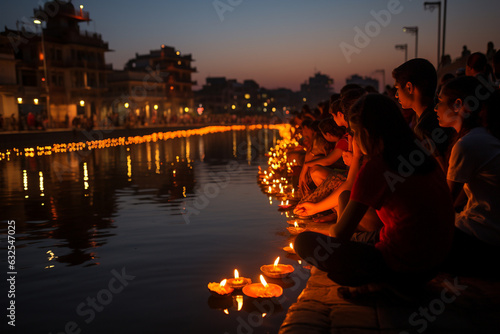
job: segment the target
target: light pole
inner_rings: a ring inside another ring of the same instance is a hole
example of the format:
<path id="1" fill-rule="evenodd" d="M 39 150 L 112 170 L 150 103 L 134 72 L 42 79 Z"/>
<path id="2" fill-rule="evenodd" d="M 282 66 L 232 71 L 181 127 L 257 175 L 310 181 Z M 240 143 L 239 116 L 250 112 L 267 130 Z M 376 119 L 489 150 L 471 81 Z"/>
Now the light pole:
<path id="1" fill-rule="evenodd" d="M 44 72 L 45 84 L 46 102 L 46 106 L 48 121 L 48 126 L 51 127 L 51 120 L 50 103 L 49 82 L 49 80 L 47 70 L 46 56 L 44 42 L 44 36 L 42 24 L 42 20 L 36 19 L 33 22 L 38 26 L 40 26 L 41 34 L 42 53 L 43 57 L 43 64 Z"/>
<path id="2" fill-rule="evenodd" d="M 404 50 L 405 52 L 405 63 L 407 60 L 407 56 L 408 44 L 404 43 L 406 44 L 399 44 L 395 45 L 396 50 Z"/>
<path id="3" fill-rule="evenodd" d="M 403 31 L 411 34 L 415 34 L 415 58 L 418 58 L 418 26 L 414 26 L 410 27 L 403 27 Z"/>
<path id="4" fill-rule="evenodd" d="M 447 7 L 447 0 L 442 0 L 444 1 L 443 14 L 443 31 L 442 46 L 442 50 L 441 54 L 444 58 L 445 54 L 445 43 L 446 29 L 446 25 Z"/>
<path id="5" fill-rule="evenodd" d="M 437 6 L 438 10 L 438 28 L 437 47 L 437 68 L 439 68 L 440 67 L 441 57 L 440 53 L 441 43 L 440 39 L 441 35 L 441 3 L 442 2 L 439 1 L 435 2 L 424 2 L 424 9 L 428 9 L 432 12 Z"/>

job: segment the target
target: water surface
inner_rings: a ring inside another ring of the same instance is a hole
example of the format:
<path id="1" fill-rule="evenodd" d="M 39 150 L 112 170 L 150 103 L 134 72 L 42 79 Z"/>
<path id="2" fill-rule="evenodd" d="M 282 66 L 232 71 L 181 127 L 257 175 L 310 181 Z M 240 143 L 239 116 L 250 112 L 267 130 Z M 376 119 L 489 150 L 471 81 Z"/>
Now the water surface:
<path id="1" fill-rule="evenodd" d="M 281 248 L 288 244 L 286 217 L 278 212 L 276 199 L 270 206 L 269 198 L 261 192 L 256 180 L 257 166 L 267 166 L 263 154 L 280 139 L 278 130 L 265 129 L 234 131 L 94 150 L 29 157 L 20 156 L 0 161 L 0 210 L 3 255 L 0 260 L 5 283 L 7 268 L 7 220 L 16 221 L 16 333 L 276 333 L 287 309 L 303 288 L 308 275 L 293 258 L 288 258 Z M 277 256 L 281 256 L 281 263 L 293 264 L 298 269 L 286 283 L 284 297 L 272 300 L 257 301 L 245 297 L 242 310 L 238 311 L 235 299 L 212 298 L 207 288 L 208 283 L 232 276 L 235 267 L 244 276 L 258 282 L 260 265 L 272 263 Z M 3 315 L 2 328 L 13 333 Z M 6 299 L 2 297 L 2 310 L 5 306 Z"/>

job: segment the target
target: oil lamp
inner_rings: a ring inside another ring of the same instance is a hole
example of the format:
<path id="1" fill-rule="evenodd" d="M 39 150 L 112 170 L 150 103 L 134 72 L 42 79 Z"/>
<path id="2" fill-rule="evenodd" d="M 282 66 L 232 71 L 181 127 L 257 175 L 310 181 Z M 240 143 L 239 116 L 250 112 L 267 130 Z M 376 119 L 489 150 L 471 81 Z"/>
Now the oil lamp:
<path id="1" fill-rule="evenodd" d="M 285 251 L 289 253 L 294 254 L 296 253 L 293 246 L 293 243 L 290 243 L 289 246 L 286 246 L 282 249 Z"/>
<path id="2" fill-rule="evenodd" d="M 237 269 L 235 269 L 234 272 L 234 278 L 231 278 L 227 280 L 227 285 L 232 288 L 235 289 L 240 289 L 247 285 L 252 283 L 251 279 L 243 277 L 239 277 L 239 273 Z"/>
<path id="3" fill-rule="evenodd" d="M 260 275 L 260 279 L 261 283 L 255 283 L 247 285 L 243 289 L 243 293 L 248 296 L 254 298 L 269 298 L 282 296 L 283 290 L 278 284 L 267 283 L 263 276 L 264 275 Z"/>
<path id="4" fill-rule="evenodd" d="M 228 286 L 226 286 L 227 280 L 228 279 L 223 279 L 220 283 L 212 282 L 208 284 L 208 288 L 212 293 L 213 295 L 218 296 L 223 296 L 228 295 L 234 291 L 234 289 Z"/>
<path id="5" fill-rule="evenodd" d="M 287 230 L 293 235 L 299 234 L 300 233 L 306 230 L 305 229 L 305 228 L 299 226 L 296 220 L 294 223 L 294 226 L 291 226 L 287 227 Z"/>
<path id="6" fill-rule="evenodd" d="M 267 276 L 273 278 L 280 278 L 288 276 L 288 275 L 294 271 L 294 269 L 292 265 L 279 264 L 279 261 L 280 257 L 277 257 L 273 265 L 264 265 L 260 267 L 261 271 Z"/>

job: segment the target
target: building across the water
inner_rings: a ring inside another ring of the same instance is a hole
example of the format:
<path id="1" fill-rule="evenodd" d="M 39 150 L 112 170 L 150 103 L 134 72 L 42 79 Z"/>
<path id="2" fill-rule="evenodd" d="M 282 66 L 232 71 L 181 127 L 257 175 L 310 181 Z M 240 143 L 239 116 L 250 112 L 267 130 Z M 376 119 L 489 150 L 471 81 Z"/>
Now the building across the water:
<path id="1" fill-rule="evenodd" d="M 192 80 L 192 74 L 197 70 L 190 65 L 194 60 L 190 54 L 184 54 L 172 47 L 163 45 L 160 50 L 151 50 L 149 54 L 140 55 L 136 54 L 135 58 L 129 60 L 126 64 L 123 71 L 113 71 L 109 77 L 109 83 L 110 97 L 115 98 L 111 102 L 113 109 L 121 115 L 126 114 L 137 118 L 137 121 L 143 123 L 147 120 L 151 123 L 158 123 L 167 121 L 185 114 L 194 112 L 194 100 L 192 87 L 197 83 Z"/>
<path id="2" fill-rule="evenodd" d="M 90 15 L 81 5 L 77 8 L 70 2 L 57 0 L 45 2 L 41 7 L 34 9 L 33 19 L 17 23 L 16 29 L 5 28 L 0 34 L 0 114 L 3 119 L 12 117 L 16 119 L 16 126 L 10 126 L 10 122 L 3 122 L 2 129 L 36 129 L 48 127 L 57 128 L 77 126 L 84 127 L 114 123 L 119 126 L 132 120 L 138 123 L 155 122 L 180 116 L 195 111 L 192 88 L 195 84 L 190 77 L 197 70 L 190 65 L 193 61 L 191 54 L 184 55 L 172 47 L 162 45 L 161 49 L 142 55 L 136 54 L 135 58 L 129 60 L 122 71 L 114 71 L 111 64 L 105 63 L 105 54 L 111 50 L 100 34 L 81 30 L 79 24 L 90 22 Z M 35 119 L 36 123 L 27 122 L 28 118 Z"/>
<path id="3" fill-rule="evenodd" d="M 19 88 L 16 95 L 19 117 L 25 117 L 30 113 L 36 115 L 37 119 L 43 119 L 46 126 L 57 127 L 67 127 L 70 121 L 79 115 L 95 120 L 106 114 L 105 96 L 107 88 L 107 76 L 112 70 L 111 65 L 105 64 L 105 53 L 109 51 L 108 43 L 104 42 L 100 34 L 80 30 L 80 23 L 90 21 L 89 13 L 83 10 L 83 5 L 76 9 L 71 2 L 51 1 L 34 10 L 34 22 L 23 22 L 16 30 L 6 29 L 3 33 L 3 47 L 10 47 L 15 57 L 16 80 Z M 12 114 L 13 109 L 6 112 Z"/>

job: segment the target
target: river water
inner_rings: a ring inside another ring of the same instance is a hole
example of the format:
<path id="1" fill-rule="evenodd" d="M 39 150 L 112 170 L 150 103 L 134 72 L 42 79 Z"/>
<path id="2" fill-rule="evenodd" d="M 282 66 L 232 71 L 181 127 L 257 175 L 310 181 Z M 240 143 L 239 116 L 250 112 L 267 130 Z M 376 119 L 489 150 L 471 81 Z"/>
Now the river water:
<path id="1" fill-rule="evenodd" d="M 11 155 L 0 160 L 1 273 L 2 277 L 2 333 L 276 333 L 289 308 L 305 285 L 308 274 L 293 257 L 288 257 L 281 248 L 288 245 L 290 236 L 286 230 L 286 216 L 278 211 L 277 202 L 261 192 L 256 179 L 258 166 L 267 167 L 264 155 L 279 139 L 279 130 L 264 128 L 246 128 L 202 135 L 190 135 L 178 138 L 61 153 Z M 267 300 L 257 300 L 246 297 L 214 298 L 208 290 L 207 284 L 231 277 L 236 267 L 242 275 L 258 283 L 261 265 L 272 263 L 277 256 L 282 256 L 280 263 L 293 264 L 297 271 L 285 282 L 278 282 L 285 287 L 283 297 Z M 8 268 L 8 231 L 13 232 L 14 227 L 15 265 Z M 7 324 L 9 311 L 5 309 L 13 302 L 15 306 L 15 328 Z M 238 308 L 237 299 L 244 302 Z"/>

